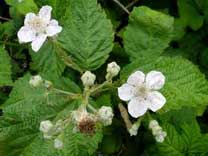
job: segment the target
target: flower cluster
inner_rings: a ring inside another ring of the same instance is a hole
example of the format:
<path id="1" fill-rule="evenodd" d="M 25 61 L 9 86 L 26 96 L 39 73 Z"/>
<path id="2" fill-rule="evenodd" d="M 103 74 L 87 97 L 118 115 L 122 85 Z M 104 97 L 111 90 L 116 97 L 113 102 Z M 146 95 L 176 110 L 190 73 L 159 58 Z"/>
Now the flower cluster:
<path id="1" fill-rule="evenodd" d="M 25 43 L 32 42 L 32 48 L 35 52 L 39 51 L 39 50 L 47 38 L 47 37 L 51 37 L 61 32 L 62 31 L 62 27 L 58 25 L 58 21 L 54 20 L 56 19 L 51 19 L 51 15 L 52 7 L 48 6 L 43 6 L 40 10 L 38 14 L 38 15 L 31 13 L 26 14 L 24 22 L 24 26 L 20 28 L 17 35 L 20 43 Z"/>
<path id="2" fill-rule="evenodd" d="M 153 130 L 152 131 L 153 136 L 154 136 L 156 141 L 162 143 L 165 139 L 165 138 L 167 135 L 168 134 L 164 131 L 162 129 L 156 120 L 151 120 L 149 124 L 149 129 Z"/>
<path id="3" fill-rule="evenodd" d="M 63 147 L 63 142 L 58 138 L 56 137 L 62 132 L 63 128 L 63 125 L 62 120 L 57 121 L 55 125 L 49 120 L 45 120 L 47 121 L 43 121 L 40 123 L 40 127 L 39 130 L 43 133 L 43 137 L 46 139 L 53 139 L 55 136 L 54 143 L 54 147 L 57 149 L 62 149 Z"/>
<path id="4" fill-rule="evenodd" d="M 98 119 L 102 122 L 104 126 L 107 126 L 112 124 L 112 120 L 114 116 L 113 111 L 111 107 L 103 106 L 98 110 Z"/>
<path id="5" fill-rule="evenodd" d="M 128 110 L 131 116 L 135 118 L 136 118 L 145 114 L 145 112 L 149 109 L 155 112 L 161 108 L 162 108 L 166 101 L 165 97 L 161 94 L 161 93 L 157 91 L 162 88 L 165 82 L 165 77 L 162 73 L 157 71 L 153 71 L 149 72 L 145 77 L 144 73 L 140 71 L 137 71 L 132 74 L 128 77 L 127 83 L 123 84 L 122 86 L 118 88 L 118 94 L 121 100 L 125 101 L 129 101 L 128 104 Z"/>

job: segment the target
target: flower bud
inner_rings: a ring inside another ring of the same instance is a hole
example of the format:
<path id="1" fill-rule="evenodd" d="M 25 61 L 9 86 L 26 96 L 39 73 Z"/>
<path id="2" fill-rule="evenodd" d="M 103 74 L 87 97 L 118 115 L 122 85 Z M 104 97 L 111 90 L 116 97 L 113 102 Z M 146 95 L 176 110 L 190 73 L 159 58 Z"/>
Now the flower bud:
<path id="1" fill-rule="evenodd" d="M 130 136 L 136 136 L 138 132 L 138 128 L 139 128 L 137 124 L 133 124 L 131 128 L 129 130 Z"/>
<path id="2" fill-rule="evenodd" d="M 94 74 L 89 71 L 87 71 L 82 75 L 81 79 L 83 83 L 84 86 L 87 87 L 91 87 L 93 84 L 94 86 L 94 84 L 96 77 Z"/>
<path id="3" fill-rule="evenodd" d="M 155 140 L 158 142 L 162 143 L 165 139 L 165 138 L 167 135 L 168 134 L 164 131 L 161 132 L 155 136 Z"/>
<path id="4" fill-rule="evenodd" d="M 104 125 L 105 126 L 111 125 L 112 123 L 113 115 L 114 117 L 113 111 L 111 107 L 103 106 L 98 110 L 98 117 L 99 119 Z"/>
<path id="5" fill-rule="evenodd" d="M 63 143 L 60 139 L 56 138 L 54 141 L 54 148 L 58 149 L 62 149 L 64 144 Z"/>
<path id="6" fill-rule="evenodd" d="M 37 76 L 32 76 L 32 77 L 29 82 L 30 85 L 34 87 L 38 87 L 40 84 L 41 86 L 41 84 L 43 81 L 41 76 L 39 75 L 35 75 Z"/>
<path id="7" fill-rule="evenodd" d="M 53 125 L 51 121 L 47 120 L 46 121 L 42 121 L 40 124 L 40 126 L 39 130 L 44 133 L 47 133 L 52 129 Z"/>
<path id="8" fill-rule="evenodd" d="M 155 120 L 151 120 L 149 124 L 149 129 L 153 129 L 154 127 L 159 126 L 159 123 Z"/>
<path id="9" fill-rule="evenodd" d="M 113 77 L 117 76 L 120 70 L 120 66 L 118 66 L 116 62 L 112 62 L 108 64 L 107 67 L 107 73 L 106 78 L 107 80 L 111 80 Z"/>

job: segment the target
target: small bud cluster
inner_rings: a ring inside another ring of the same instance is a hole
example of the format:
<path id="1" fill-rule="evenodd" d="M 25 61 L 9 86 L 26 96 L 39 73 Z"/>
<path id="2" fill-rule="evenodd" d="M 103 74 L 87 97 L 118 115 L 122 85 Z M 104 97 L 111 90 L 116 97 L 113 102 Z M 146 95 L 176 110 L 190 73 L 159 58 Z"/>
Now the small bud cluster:
<path id="1" fill-rule="evenodd" d="M 36 87 L 40 86 L 43 82 L 43 80 L 41 76 L 39 75 L 35 75 L 37 76 L 32 76 L 32 77 L 29 82 L 30 85 L 34 87 Z"/>
<path id="2" fill-rule="evenodd" d="M 151 120 L 149 124 L 149 129 L 153 130 L 152 131 L 153 136 L 154 135 L 156 141 L 162 143 L 165 139 L 165 138 L 167 135 L 168 134 L 164 131 L 162 129 L 159 124 L 156 120 Z"/>
<path id="3" fill-rule="evenodd" d="M 90 71 L 86 71 L 81 77 L 82 82 L 85 87 L 88 88 L 94 85 L 95 79 L 96 81 L 96 76 L 92 73 Z"/>
<path id="4" fill-rule="evenodd" d="M 116 62 L 112 62 L 107 65 L 107 69 L 106 80 L 112 80 L 113 77 L 117 76 L 120 70 L 120 66 L 119 65 L 118 66 Z"/>
<path id="5" fill-rule="evenodd" d="M 114 117 L 113 111 L 111 107 L 103 106 L 98 110 L 98 118 L 103 124 L 105 126 L 111 125 L 112 123 L 113 115 Z"/>
<path id="6" fill-rule="evenodd" d="M 43 138 L 48 139 L 52 139 L 60 134 L 63 129 L 63 125 L 62 120 L 58 120 L 55 125 L 49 120 L 45 120 L 47 121 L 43 121 L 40 123 L 40 127 L 39 129 L 43 134 Z M 63 141 L 62 143 L 61 139 L 57 138 L 54 141 L 54 148 L 58 149 L 62 149 L 63 147 Z"/>

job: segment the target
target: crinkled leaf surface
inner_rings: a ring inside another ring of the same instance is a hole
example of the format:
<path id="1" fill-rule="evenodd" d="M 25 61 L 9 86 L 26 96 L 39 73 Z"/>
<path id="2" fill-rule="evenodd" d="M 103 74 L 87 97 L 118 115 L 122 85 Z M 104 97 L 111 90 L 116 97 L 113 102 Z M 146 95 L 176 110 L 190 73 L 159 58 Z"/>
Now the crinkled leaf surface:
<path id="1" fill-rule="evenodd" d="M 102 65 L 106 60 L 113 47 L 113 34 L 112 25 L 107 18 L 105 13 L 97 3 L 97 0 L 71 0 L 67 10 L 65 23 L 63 25 L 63 32 L 60 36 L 59 40 L 63 43 L 63 47 L 67 50 L 69 54 L 77 65 L 81 68 L 85 70 L 92 70 L 96 69 Z"/>
<path id="2" fill-rule="evenodd" d="M 123 70 L 121 74 L 123 80 L 127 78 L 131 73 L 137 70 L 140 70 L 146 72 L 146 73 L 152 70 L 156 70 L 160 71 L 164 74 L 166 78 L 166 82 L 165 85 L 161 91 L 166 98 L 167 99 L 167 103 L 165 105 L 162 110 L 167 111 L 173 109 L 179 109 L 183 106 L 192 107 L 196 107 L 202 105 L 207 105 L 208 97 L 208 83 L 205 77 L 195 65 L 194 65 L 189 61 L 181 57 L 172 57 L 174 58 L 166 57 L 162 57 L 156 60 L 151 58 L 147 59 L 139 59 L 135 61 L 131 64 L 126 66 Z"/>
<path id="3" fill-rule="evenodd" d="M 173 30 L 174 21 L 173 17 L 170 16 L 160 12 L 156 11 L 144 6 L 140 7 L 138 7 L 134 9 L 130 16 L 129 23 L 124 34 L 124 47 L 126 51 L 126 53 L 130 56 L 132 60 L 137 58 L 140 57 L 140 58 L 145 57 L 156 57 L 160 55 L 163 51 L 164 49 L 168 47 L 169 43 L 171 40 L 171 34 Z"/>
<path id="4" fill-rule="evenodd" d="M 185 123 L 181 124 L 180 128 L 176 129 L 173 125 L 169 124 L 167 124 L 163 125 L 163 129 L 167 132 L 167 136 L 164 142 L 162 143 L 158 143 L 157 145 L 157 149 L 153 150 L 155 151 L 150 153 L 152 154 L 150 155 L 157 156 L 204 156 L 208 154 L 208 136 L 200 133 L 200 129 L 196 121 L 193 121 L 193 122 L 189 124 Z"/>
<path id="5" fill-rule="evenodd" d="M 38 52 L 35 52 L 31 50 L 32 62 L 32 69 L 36 70 L 37 71 L 46 78 L 49 79 L 55 79 L 61 76 L 61 75 L 65 68 L 65 65 L 59 53 L 62 49 L 59 48 L 55 43 L 51 41 L 47 41 L 43 46 Z"/>
<path id="6" fill-rule="evenodd" d="M 11 75 L 11 67 L 10 60 L 9 56 L 2 46 L 0 46 L 0 86 L 10 85 L 12 84 Z"/>
<path id="7" fill-rule="evenodd" d="M 41 86 L 37 88 L 31 87 L 28 82 L 31 76 L 27 74 L 27 75 L 20 79 L 16 81 L 13 89 L 10 95 L 10 97 L 2 107 L 3 111 L 3 115 L 0 119 L 0 155 L 5 156 L 46 156 L 53 156 L 57 155 L 64 156 L 68 156 L 68 153 L 58 151 L 54 149 L 53 142 L 52 140 L 47 141 L 43 139 L 43 137 L 39 130 L 39 125 L 42 120 L 55 120 L 64 119 L 69 115 L 70 111 L 76 108 L 80 103 L 77 101 L 72 101 L 65 95 L 59 93 L 55 93 L 54 91 L 45 89 L 45 87 Z M 64 143 L 67 149 L 65 150 L 75 154 L 71 156 L 76 156 L 92 154 L 97 147 L 97 143 L 102 139 L 101 133 L 97 133 L 94 137 L 89 137 L 89 140 L 85 140 L 85 136 L 80 134 L 72 133 L 72 129 L 66 129 L 63 133 Z M 69 90 L 72 92 L 79 92 L 79 88 L 72 81 L 70 86 L 74 86 Z M 58 88 L 64 89 L 66 87 L 63 86 Z M 68 146 L 70 147 L 70 151 L 68 150 Z M 59 81 L 63 81 L 60 78 Z"/>

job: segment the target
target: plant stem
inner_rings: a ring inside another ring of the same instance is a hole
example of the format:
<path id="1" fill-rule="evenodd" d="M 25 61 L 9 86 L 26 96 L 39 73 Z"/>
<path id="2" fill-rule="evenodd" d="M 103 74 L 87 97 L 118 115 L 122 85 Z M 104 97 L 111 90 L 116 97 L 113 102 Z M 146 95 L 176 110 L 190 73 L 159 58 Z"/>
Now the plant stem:
<path id="1" fill-rule="evenodd" d="M 77 94 L 76 94 L 66 91 L 55 88 L 53 88 L 53 90 L 59 93 L 68 95 L 73 97 L 77 97 L 81 95 Z"/>
<path id="2" fill-rule="evenodd" d="M 4 17 L 0 16 L 1 21 L 2 20 L 9 21 L 11 19 Z"/>
<path id="3" fill-rule="evenodd" d="M 118 106 L 122 117 L 125 123 L 127 129 L 129 130 L 132 126 L 132 124 L 130 120 L 129 121 L 129 116 L 127 111 L 125 107 L 124 107 L 120 102 Z"/>
<path id="4" fill-rule="evenodd" d="M 113 0 L 116 4 L 122 8 L 127 14 L 131 14 L 130 13 L 126 7 L 117 0 Z"/>
<path id="5" fill-rule="evenodd" d="M 130 8 L 140 0 L 135 0 L 133 1 L 126 6 L 126 9 Z"/>

